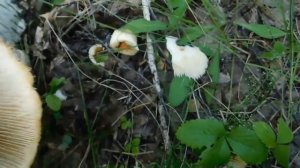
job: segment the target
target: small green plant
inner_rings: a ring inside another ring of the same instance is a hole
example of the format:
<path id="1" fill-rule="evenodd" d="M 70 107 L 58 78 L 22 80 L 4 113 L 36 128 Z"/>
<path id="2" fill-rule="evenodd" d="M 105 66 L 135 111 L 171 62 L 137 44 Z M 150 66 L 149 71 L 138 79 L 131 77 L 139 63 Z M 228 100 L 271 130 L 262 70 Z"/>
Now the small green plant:
<path id="1" fill-rule="evenodd" d="M 64 78 L 53 78 L 50 83 L 49 86 L 49 90 L 45 97 L 45 101 L 48 107 L 56 113 L 53 114 L 57 117 L 54 118 L 59 118 L 60 115 L 58 111 L 60 110 L 62 103 L 61 101 L 55 94 L 60 87 L 66 83 L 66 79 Z"/>
<path id="2" fill-rule="evenodd" d="M 125 117 L 124 116 L 120 118 L 121 125 L 121 129 L 125 130 L 129 129 L 133 127 L 133 123 Z"/>
<path id="3" fill-rule="evenodd" d="M 194 149 L 198 149 L 202 150 L 199 161 L 196 163 L 198 166 L 208 168 L 226 164 L 229 160 L 232 154 L 237 155 L 248 164 L 257 164 L 261 163 L 267 159 L 268 148 L 272 151 L 279 164 L 280 164 L 284 167 L 288 167 L 288 143 L 290 143 L 293 138 L 291 131 L 283 120 L 279 118 L 278 127 L 277 142 L 274 132 L 270 126 L 263 122 L 256 122 L 253 126 L 254 130 L 242 126 L 238 126 L 231 129 L 226 129 L 223 123 L 214 119 L 199 119 L 197 120 L 192 120 L 185 123 L 177 130 L 176 136 L 182 143 Z"/>
<path id="4" fill-rule="evenodd" d="M 131 139 L 133 140 L 127 144 L 126 143 L 125 150 L 125 151 L 131 153 L 135 155 L 139 153 L 140 138 L 133 138 L 135 139 Z"/>
<path id="5" fill-rule="evenodd" d="M 64 150 L 68 149 L 72 142 L 72 138 L 71 135 L 66 134 L 63 136 L 62 143 L 58 146 L 58 150 L 59 149 L 63 151 L 66 151 Z"/>
<path id="6" fill-rule="evenodd" d="M 272 128 L 267 124 L 261 121 L 253 123 L 253 128 L 255 132 L 261 141 L 269 148 L 280 165 L 286 168 L 288 167 L 289 159 L 289 144 L 293 139 L 293 134 L 291 130 L 281 117 L 278 121 L 277 128 L 277 138 Z"/>
<path id="7" fill-rule="evenodd" d="M 283 44 L 277 41 L 276 41 L 273 46 L 273 48 L 269 51 L 265 52 L 261 55 L 259 56 L 262 58 L 269 59 L 271 60 L 280 58 L 284 56 L 284 54 L 285 48 Z"/>

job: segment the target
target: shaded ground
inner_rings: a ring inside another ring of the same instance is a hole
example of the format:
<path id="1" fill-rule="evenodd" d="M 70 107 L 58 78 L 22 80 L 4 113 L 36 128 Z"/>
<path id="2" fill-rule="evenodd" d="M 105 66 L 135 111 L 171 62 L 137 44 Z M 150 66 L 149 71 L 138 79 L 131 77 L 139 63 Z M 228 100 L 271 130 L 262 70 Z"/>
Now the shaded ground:
<path id="1" fill-rule="evenodd" d="M 184 104 L 176 108 L 170 107 L 166 102 L 165 107 L 168 112 L 167 117 L 172 148 L 169 154 L 164 150 L 160 124 L 158 117 L 158 99 L 152 83 L 153 75 L 150 71 L 146 55 L 145 35 L 141 34 L 138 39 L 140 51 L 137 55 L 130 57 L 115 53 L 107 45 L 114 28 L 118 28 L 131 20 L 144 17 L 141 4 L 128 1 L 74 1 L 70 0 L 55 6 L 52 2 L 45 2 L 35 11 L 29 12 L 28 18 L 29 22 L 22 46 L 29 51 L 39 93 L 45 98 L 48 94 L 53 94 L 58 90 L 66 96 L 58 110 L 54 111 L 44 104 L 43 121 L 43 132 L 38 154 L 33 167 L 61 167 L 65 168 L 82 167 L 147 167 L 186 167 L 198 158 L 190 149 L 186 150 L 176 139 L 174 133 L 182 121 L 199 117 L 204 118 L 214 117 L 227 123 L 235 125 L 248 123 L 258 120 L 266 121 L 276 127 L 277 120 L 281 115 L 288 120 L 294 132 L 294 140 L 292 144 L 290 167 L 300 167 L 299 151 L 300 143 L 299 125 L 300 121 L 300 103 L 299 52 L 299 32 L 300 4 L 296 1 L 293 22 L 296 26 L 290 31 L 294 34 L 295 51 L 290 51 L 288 36 L 278 39 L 266 40 L 235 24 L 236 20 L 250 23 L 259 23 L 274 26 L 283 30 L 288 30 L 290 21 L 289 12 L 289 3 L 283 1 L 281 8 L 270 1 L 228 1 L 212 2 L 212 9 L 196 1 L 191 2 L 185 16 L 180 25 L 213 25 L 215 29 L 207 32 L 205 36 L 194 40 L 193 45 L 204 45 L 220 55 L 220 70 L 219 83 L 215 84 L 216 90 L 213 103 L 208 103 L 204 96 L 202 87 L 212 84 L 209 73 L 199 79 L 188 102 L 189 108 Z M 183 37 L 186 30 L 179 26 L 176 30 L 152 32 L 161 85 L 167 98 L 169 85 L 173 77 L 171 58 L 165 47 L 165 35 L 170 35 Z M 88 57 L 88 51 L 91 46 L 98 43 L 104 45 L 107 49 L 102 53 L 109 55 L 104 67 L 92 65 Z M 152 19 L 166 22 L 170 14 L 165 1 L 154 1 L 152 5 Z M 284 51 L 271 59 L 263 55 L 267 51 L 271 51 L 276 42 L 283 44 Z M 277 164 L 272 158 L 262 165 L 253 167 L 271 167 Z"/>

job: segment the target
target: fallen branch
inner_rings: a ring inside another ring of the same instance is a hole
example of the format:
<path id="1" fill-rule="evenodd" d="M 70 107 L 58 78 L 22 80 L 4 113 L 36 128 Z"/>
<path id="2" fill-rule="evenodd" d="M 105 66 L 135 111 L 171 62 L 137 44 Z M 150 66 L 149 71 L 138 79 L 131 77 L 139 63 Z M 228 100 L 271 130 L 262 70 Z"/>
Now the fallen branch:
<path id="1" fill-rule="evenodd" d="M 147 51 L 148 63 L 151 71 L 154 76 L 153 78 L 153 82 L 154 86 L 159 98 L 158 108 L 160 124 L 162 128 L 162 135 L 163 137 L 165 150 L 168 151 L 169 149 L 169 132 L 165 117 L 166 113 L 166 111 L 164 107 L 164 103 L 162 95 L 163 95 L 162 92 L 160 85 L 159 79 L 155 62 L 154 51 L 152 43 L 152 39 L 150 38 L 149 34 L 146 35 Z M 144 17 L 145 19 L 150 21 L 150 9 L 149 11 L 150 5 L 150 0 L 142 0 L 143 11 Z"/>

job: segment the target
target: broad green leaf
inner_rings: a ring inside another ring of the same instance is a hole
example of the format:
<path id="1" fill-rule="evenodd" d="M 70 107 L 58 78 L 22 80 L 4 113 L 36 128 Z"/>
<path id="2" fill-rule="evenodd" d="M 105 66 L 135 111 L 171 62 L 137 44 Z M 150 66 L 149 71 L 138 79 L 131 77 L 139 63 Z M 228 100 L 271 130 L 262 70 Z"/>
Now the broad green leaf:
<path id="1" fill-rule="evenodd" d="M 289 145 L 280 145 L 276 146 L 276 148 L 272 150 L 272 152 L 278 163 L 285 168 L 288 168 L 289 160 Z"/>
<path id="2" fill-rule="evenodd" d="M 167 24 L 164 23 L 159 21 L 148 21 L 144 19 L 136 19 L 138 20 L 133 20 L 129 22 L 120 29 L 128 29 L 134 33 L 136 34 L 141 33 L 146 33 L 160 30 L 164 30 L 167 29 Z"/>
<path id="3" fill-rule="evenodd" d="M 212 80 L 212 83 L 205 87 L 204 91 L 205 97 L 206 100 L 208 104 L 211 104 L 214 99 L 213 98 L 215 94 L 217 84 L 219 83 L 220 65 L 220 56 L 219 52 L 214 52 L 210 49 L 206 47 L 202 46 L 200 46 L 201 50 L 212 59 L 211 60 L 209 63 L 208 70 L 208 72 Z"/>
<path id="4" fill-rule="evenodd" d="M 63 0 L 52 0 L 52 4 L 55 5 L 59 5 L 63 3 L 65 1 Z"/>
<path id="5" fill-rule="evenodd" d="M 211 49 L 212 47 L 205 45 L 200 45 L 196 47 L 199 47 L 202 52 L 204 53 L 210 58 L 214 57 L 216 55 L 215 51 L 214 51 Z"/>
<path id="6" fill-rule="evenodd" d="M 230 150 L 224 137 L 218 139 L 212 148 L 209 148 L 205 150 L 201 156 L 202 160 L 198 163 L 203 167 L 208 168 L 214 168 L 214 167 L 222 165 L 228 162 L 230 158 Z"/>
<path id="7" fill-rule="evenodd" d="M 196 120 L 192 120 L 185 123 L 181 125 L 181 127 L 177 130 L 176 135 L 176 136 L 181 142 L 182 143 L 193 148 L 198 148 L 200 149 L 205 146 L 208 147 L 214 143 L 217 139 L 219 137 L 224 135 L 225 133 L 225 129 L 223 123 L 220 122 L 214 119 L 200 119 Z"/>
<path id="8" fill-rule="evenodd" d="M 168 7 L 171 8 L 177 8 L 182 6 L 186 6 L 188 4 L 186 3 L 190 3 L 191 0 L 183 0 L 185 1 L 181 0 L 168 0 L 167 3 Z"/>
<path id="9" fill-rule="evenodd" d="M 191 87 L 193 86 L 194 80 L 189 78 L 185 76 L 179 76 L 181 77 L 175 76 L 174 77 L 171 83 L 169 92 L 168 101 L 169 102 L 171 106 L 175 107 L 181 104 L 188 96 L 191 91 Z"/>
<path id="10" fill-rule="evenodd" d="M 237 154 L 241 159 L 250 164 L 257 164 L 261 163 L 266 160 L 267 156 L 267 149 L 265 146 L 259 139 L 256 135 L 255 132 L 249 129 L 242 127 L 238 127 L 234 129 L 233 129 L 228 136 L 227 139 L 233 151 L 233 153 Z"/>
<path id="11" fill-rule="evenodd" d="M 52 94 L 48 94 L 46 97 L 45 101 L 47 105 L 51 110 L 55 111 L 59 111 L 61 107 L 61 103 L 62 104 L 60 99 L 56 96 Z"/>
<path id="12" fill-rule="evenodd" d="M 274 132 L 270 126 L 264 122 L 260 121 L 259 122 L 255 122 L 253 125 L 253 128 L 256 134 L 263 143 L 269 148 L 274 148 L 276 145 L 276 136 Z"/>
<path id="13" fill-rule="evenodd" d="M 213 27 L 212 25 L 209 25 L 205 26 L 199 27 L 201 26 L 187 27 L 189 28 L 185 29 L 183 33 L 184 33 L 182 38 L 178 40 L 178 44 L 183 45 L 185 45 L 199 38 L 212 29 Z"/>
<path id="14" fill-rule="evenodd" d="M 282 118 L 281 117 L 278 121 L 277 127 L 278 131 L 277 139 L 277 143 L 282 144 L 290 143 L 293 139 L 293 135 L 292 131 Z"/>
<path id="15" fill-rule="evenodd" d="M 286 34 L 285 32 L 275 27 L 267 25 L 259 24 L 250 24 L 238 22 L 236 22 L 236 24 L 247 29 L 264 38 L 271 39 L 273 39 L 285 36 Z"/>
<path id="16" fill-rule="evenodd" d="M 180 22 L 185 15 L 187 8 L 186 4 L 183 5 L 177 8 L 173 11 L 172 12 L 169 17 L 169 27 L 172 28 L 178 28 L 176 27 L 180 26 Z"/>

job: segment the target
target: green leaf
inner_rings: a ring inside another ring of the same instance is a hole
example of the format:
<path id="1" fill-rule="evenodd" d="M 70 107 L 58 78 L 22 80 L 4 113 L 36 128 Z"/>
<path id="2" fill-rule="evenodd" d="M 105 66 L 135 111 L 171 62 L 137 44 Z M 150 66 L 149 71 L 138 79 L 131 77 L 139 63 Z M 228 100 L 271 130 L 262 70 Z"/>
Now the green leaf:
<path id="1" fill-rule="evenodd" d="M 219 166 L 228 162 L 230 158 L 230 150 L 224 137 L 221 138 L 217 140 L 217 141 L 212 148 L 209 148 L 205 150 L 201 156 L 202 160 L 198 163 L 203 167 L 208 168 L 213 168 L 217 166 Z"/>
<path id="2" fill-rule="evenodd" d="M 266 160 L 267 156 L 267 149 L 263 143 L 259 140 L 254 131 L 251 130 L 243 127 L 238 127 L 234 129 L 233 129 L 228 136 L 227 139 L 233 151 L 233 153 L 237 154 L 241 159 L 250 164 L 257 164 L 262 162 Z"/>
<path id="3" fill-rule="evenodd" d="M 273 52 L 269 51 L 262 53 L 259 57 L 267 59 L 271 59 L 271 60 L 275 58 L 276 57 Z"/>
<path id="4" fill-rule="evenodd" d="M 63 3 L 65 1 L 63 0 L 52 0 L 52 4 L 55 5 L 59 5 Z"/>
<path id="5" fill-rule="evenodd" d="M 182 0 L 168 0 L 167 3 L 168 7 L 171 8 L 177 8 L 182 6 L 186 6 L 188 2 L 189 4 L 191 0 L 184 1 Z"/>
<path id="6" fill-rule="evenodd" d="M 263 143 L 269 148 L 274 148 L 276 145 L 276 136 L 274 132 L 270 126 L 264 122 L 263 122 L 259 121 L 261 122 L 256 122 L 253 124 L 253 128 L 256 134 Z"/>
<path id="7" fill-rule="evenodd" d="M 281 54 L 282 53 L 285 51 L 285 46 L 280 42 L 276 41 L 273 47 L 274 52 Z"/>
<path id="8" fill-rule="evenodd" d="M 209 25 L 205 26 L 201 26 L 203 27 L 198 26 L 190 27 L 186 28 L 183 33 L 184 33 L 182 38 L 178 40 L 177 44 L 178 43 L 180 45 L 185 45 L 199 38 L 212 29 L 213 27 L 212 25 Z"/>
<path id="9" fill-rule="evenodd" d="M 140 138 L 134 138 L 132 141 L 132 145 L 135 146 L 139 146 L 140 144 Z"/>
<path id="10" fill-rule="evenodd" d="M 124 117 L 125 119 L 126 120 L 121 120 L 121 129 L 125 130 L 128 129 L 132 128 L 133 125 L 132 122 Z"/>
<path id="11" fill-rule="evenodd" d="M 287 34 L 283 31 L 275 27 L 267 25 L 259 24 L 249 24 L 238 22 L 236 22 L 236 24 L 247 29 L 264 38 L 271 39 L 273 39 L 281 37 L 286 35 Z"/>
<path id="12" fill-rule="evenodd" d="M 272 150 L 272 152 L 278 163 L 285 168 L 288 168 L 289 160 L 289 145 L 280 145 L 276 146 L 276 148 Z"/>
<path id="13" fill-rule="evenodd" d="M 192 120 L 185 123 L 181 125 L 181 127 L 177 130 L 176 135 L 176 136 L 181 142 L 182 143 L 193 148 L 198 148 L 200 149 L 205 146 L 208 147 L 214 143 L 217 139 L 219 137 L 225 134 L 225 129 L 223 123 L 220 122 L 214 119 L 199 119 L 197 120 Z"/>
<path id="14" fill-rule="evenodd" d="M 106 62 L 108 60 L 109 56 L 106 54 L 98 54 L 100 55 L 96 55 L 95 58 L 95 59 L 97 63 L 102 62 Z"/>
<path id="15" fill-rule="evenodd" d="M 174 10 L 169 17 L 169 27 L 171 28 L 175 28 L 180 27 L 181 23 L 180 25 L 181 22 L 180 22 L 183 18 L 185 15 L 186 9 L 187 11 L 187 7 L 188 6 L 185 5 L 181 6 Z"/>
<path id="16" fill-rule="evenodd" d="M 278 121 L 277 127 L 278 131 L 277 139 L 277 143 L 282 144 L 290 143 L 293 139 L 293 135 L 292 131 L 289 127 L 284 121 L 281 117 Z"/>
<path id="17" fill-rule="evenodd" d="M 199 47 L 202 52 L 206 54 L 209 58 L 213 58 L 216 54 L 215 51 L 214 51 L 211 49 L 212 47 L 205 45 L 200 45 L 196 47 Z"/>
<path id="18" fill-rule="evenodd" d="M 211 76 L 212 82 L 212 83 L 205 87 L 204 91 L 205 97 L 206 100 L 208 104 L 211 104 L 214 99 L 213 98 L 215 94 L 217 84 L 219 83 L 220 67 L 220 56 L 219 52 L 214 52 L 209 49 L 210 48 L 205 48 L 204 46 L 200 46 L 201 50 L 207 55 L 210 56 L 211 60 L 209 64 L 208 71 L 209 75 Z"/>
<path id="19" fill-rule="evenodd" d="M 169 102 L 171 106 L 175 107 L 181 104 L 188 96 L 188 95 L 191 91 L 191 87 L 193 86 L 194 80 L 189 78 L 185 76 L 179 76 L 181 77 L 175 76 L 172 81 L 170 87 L 168 99 L 168 103 Z"/>
<path id="20" fill-rule="evenodd" d="M 62 85 L 66 83 L 66 79 L 63 77 L 59 78 L 53 78 L 49 84 L 50 90 L 49 88 L 49 93 L 52 94 L 54 94 Z"/>
<path id="21" fill-rule="evenodd" d="M 71 136 L 66 134 L 66 135 L 63 136 L 63 138 L 62 143 L 58 146 L 58 150 L 59 149 L 63 151 L 65 151 L 68 147 L 69 149 L 69 147 L 72 142 L 72 137 Z"/>
<path id="22" fill-rule="evenodd" d="M 136 19 L 138 20 L 133 20 L 129 22 L 120 29 L 128 29 L 132 32 L 136 34 L 141 33 L 146 33 L 160 30 L 164 30 L 167 29 L 167 24 L 164 23 L 159 21 L 148 21 L 144 19 Z"/>
<path id="23" fill-rule="evenodd" d="M 275 43 L 271 51 L 265 52 L 261 55 L 259 56 L 262 58 L 268 59 L 272 60 L 277 58 L 277 59 L 282 57 L 285 54 L 283 53 L 285 50 L 284 46 L 283 44 L 279 42 L 275 42 Z"/>
<path id="24" fill-rule="evenodd" d="M 131 143 L 132 145 L 132 149 L 131 149 L 133 154 L 138 154 L 139 152 L 140 138 L 134 138 Z"/>
<path id="25" fill-rule="evenodd" d="M 49 94 L 47 95 L 45 100 L 47 105 L 51 110 L 55 111 L 59 111 L 61 107 L 61 103 L 62 104 L 60 99 L 56 96 L 52 94 Z"/>

